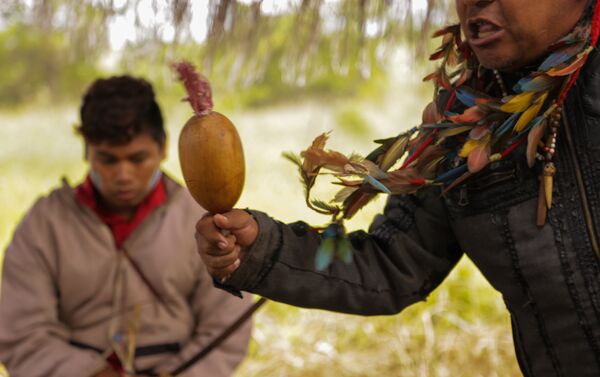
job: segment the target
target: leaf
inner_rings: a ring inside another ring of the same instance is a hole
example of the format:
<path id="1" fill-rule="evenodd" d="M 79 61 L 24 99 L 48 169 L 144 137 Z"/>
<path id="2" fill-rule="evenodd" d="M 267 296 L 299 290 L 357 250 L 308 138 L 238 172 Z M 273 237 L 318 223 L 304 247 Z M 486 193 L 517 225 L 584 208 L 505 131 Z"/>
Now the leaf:
<path id="1" fill-rule="evenodd" d="M 548 92 L 544 92 L 540 97 L 535 100 L 534 104 L 525 111 L 521 116 L 516 124 L 514 128 L 515 132 L 520 132 L 536 117 L 545 101 L 548 96 Z"/>
<path id="2" fill-rule="evenodd" d="M 535 165 L 535 161 L 537 153 L 538 146 L 541 140 L 545 134 L 547 127 L 547 121 L 548 120 L 544 119 L 537 124 L 529 131 L 528 136 L 527 152 L 526 153 L 528 166 L 531 168 Z"/>
<path id="3" fill-rule="evenodd" d="M 525 111 L 531 104 L 533 100 L 535 93 L 533 92 L 526 92 L 513 96 L 512 96 L 508 102 L 501 106 L 501 111 L 508 113 L 519 113 Z"/>
<path id="4" fill-rule="evenodd" d="M 332 263 L 335 251 L 335 238 L 323 238 L 316 254 L 315 261 L 315 267 L 317 271 L 323 271 Z"/>

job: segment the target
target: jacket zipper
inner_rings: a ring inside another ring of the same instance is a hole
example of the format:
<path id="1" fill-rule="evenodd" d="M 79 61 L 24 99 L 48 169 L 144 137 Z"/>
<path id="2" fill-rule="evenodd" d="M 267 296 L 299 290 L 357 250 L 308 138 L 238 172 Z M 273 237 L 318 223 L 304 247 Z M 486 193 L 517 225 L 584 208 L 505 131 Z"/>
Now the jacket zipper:
<path id="1" fill-rule="evenodd" d="M 566 111 L 563 108 L 563 123 L 565 127 L 565 132 L 569 153 L 572 160 L 577 182 L 578 189 L 580 194 L 585 220 L 592 245 L 592 247 L 598 259 L 600 260 L 600 250 L 598 238 L 596 234 L 592 216 L 590 211 L 588 197 L 585 188 L 581 169 L 575 150 L 575 146 L 572 138 L 570 124 L 567 117 Z"/>

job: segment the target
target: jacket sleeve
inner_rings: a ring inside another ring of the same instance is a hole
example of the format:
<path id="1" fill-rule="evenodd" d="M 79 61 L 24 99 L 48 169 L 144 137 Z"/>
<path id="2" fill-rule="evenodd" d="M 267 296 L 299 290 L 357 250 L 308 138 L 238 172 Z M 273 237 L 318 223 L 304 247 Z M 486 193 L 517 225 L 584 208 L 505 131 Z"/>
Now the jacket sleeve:
<path id="1" fill-rule="evenodd" d="M 179 353 L 154 369 L 161 372 L 171 372 L 202 350 L 214 339 L 220 335 L 227 329 L 253 305 L 253 299 L 251 295 L 246 295 L 242 298 L 233 296 L 214 287 L 212 281 L 203 264 L 200 269 L 201 275 L 195 292 L 190 304 L 195 315 L 196 327 L 189 341 L 184 345 Z M 251 319 L 248 320 L 215 349 L 202 359 L 177 376 L 186 377 L 202 376 L 221 377 L 229 377 L 247 354 L 251 331 Z"/>
<path id="2" fill-rule="evenodd" d="M 394 314 L 413 303 L 424 299 L 448 274 L 463 254 L 451 229 L 445 207 L 438 189 L 428 189 L 414 196 L 391 196 L 382 214 L 376 216 L 368 232 L 358 231 L 348 234 L 355 252 L 352 264 L 336 261 L 324 271 L 315 271 L 315 255 L 321 240 L 320 235 L 303 222 L 288 225 L 278 222 L 259 212 L 253 212 L 260 229 L 257 239 L 247 252 L 240 266 L 222 288 L 234 293 L 239 290 L 253 292 L 274 300 L 302 307 L 323 309 L 347 313 L 367 315 Z"/>
<path id="3" fill-rule="evenodd" d="M 89 376 L 103 368 L 106 363 L 96 352 L 78 349 L 68 344 L 69 330 L 60 320 L 58 312 L 58 291 L 53 278 L 57 271 L 51 252 L 52 244 L 45 232 L 42 219 L 34 213 L 30 212 L 16 230 L 14 237 L 5 253 L 0 294 L 0 360 L 5 363 L 11 377 L 76 377 Z"/>

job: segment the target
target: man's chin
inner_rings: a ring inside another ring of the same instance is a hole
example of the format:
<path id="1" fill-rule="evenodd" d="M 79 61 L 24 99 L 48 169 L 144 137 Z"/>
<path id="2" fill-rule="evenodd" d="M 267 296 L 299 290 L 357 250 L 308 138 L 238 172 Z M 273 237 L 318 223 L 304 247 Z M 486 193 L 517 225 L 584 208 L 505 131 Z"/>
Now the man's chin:
<path id="1" fill-rule="evenodd" d="M 502 71 L 512 71 L 517 70 L 525 65 L 516 58 L 509 54 L 503 53 L 499 51 L 490 50 L 478 51 L 474 49 L 474 52 L 480 64 L 484 67 L 488 69 L 492 69 Z"/>

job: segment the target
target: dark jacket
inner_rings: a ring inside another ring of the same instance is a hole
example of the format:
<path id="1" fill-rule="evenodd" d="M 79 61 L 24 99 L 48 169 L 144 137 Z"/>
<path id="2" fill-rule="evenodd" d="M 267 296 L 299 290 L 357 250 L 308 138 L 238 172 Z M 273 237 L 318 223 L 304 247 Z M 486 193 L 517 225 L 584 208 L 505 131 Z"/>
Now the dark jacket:
<path id="1" fill-rule="evenodd" d="M 501 292 L 511 315 L 516 351 L 524 376 L 562 376 L 569 377 L 600 376 L 600 280 L 599 275 L 600 195 L 600 55 L 594 51 L 566 102 L 562 125 L 559 130 L 553 203 L 546 225 L 540 228 L 536 224 L 536 214 L 539 171 L 527 168 L 522 152 L 510 159 L 494 162 L 483 172 L 442 198 L 438 189 L 426 189 L 415 195 L 391 197 L 382 215 L 376 217 L 368 233 L 359 231 L 349 235 L 356 252 L 353 264 L 335 263 L 324 272 L 314 271 L 314 256 L 321 237 L 303 223 L 285 225 L 255 211 L 260 228 L 258 239 L 225 288 L 249 291 L 283 302 L 299 306 L 368 315 L 396 313 L 412 303 L 422 300 L 447 276 L 465 251 L 495 288 Z"/>

